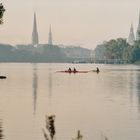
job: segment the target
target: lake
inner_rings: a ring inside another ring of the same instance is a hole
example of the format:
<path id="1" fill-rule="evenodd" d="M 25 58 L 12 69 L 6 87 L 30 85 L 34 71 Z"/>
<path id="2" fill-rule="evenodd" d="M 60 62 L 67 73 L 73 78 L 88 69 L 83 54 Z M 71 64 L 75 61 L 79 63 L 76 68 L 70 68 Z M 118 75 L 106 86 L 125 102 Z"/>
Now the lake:
<path id="1" fill-rule="evenodd" d="M 0 80 L 0 139 L 7 140 L 45 140 L 42 130 L 46 126 L 45 119 L 46 115 L 53 114 L 55 115 L 56 140 L 72 140 L 77 134 L 77 130 L 80 130 L 83 136 L 83 140 L 101 140 L 105 135 L 110 140 L 140 140 L 140 66 L 136 65 L 112 65 L 90 64 L 45 64 L 5 63 L 0 63 L 0 75 L 6 75 L 7 79 Z M 101 72 L 97 74 L 95 72 L 71 74 L 56 72 L 74 67 L 78 70 L 91 70 L 96 69 L 97 65 L 99 67 Z"/>

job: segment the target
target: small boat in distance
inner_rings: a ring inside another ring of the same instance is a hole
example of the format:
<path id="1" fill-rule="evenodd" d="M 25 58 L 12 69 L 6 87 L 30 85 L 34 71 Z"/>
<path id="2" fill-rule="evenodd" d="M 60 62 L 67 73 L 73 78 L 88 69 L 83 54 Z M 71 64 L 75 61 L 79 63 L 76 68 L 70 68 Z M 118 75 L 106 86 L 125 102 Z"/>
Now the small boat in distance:
<path id="1" fill-rule="evenodd" d="M 0 79 L 6 79 L 8 77 L 4 76 L 0 76 Z"/>
<path id="2" fill-rule="evenodd" d="M 69 66 L 69 69 L 64 71 L 57 71 L 57 72 L 70 73 L 75 73 L 73 74 L 78 73 L 88 73 L 90 71 L 86 71 L 80 70 L 82 71 L 76 70 L 75 66 L 73 69 L 73 71 Z"/>
<path id="3" fill-rule="evenodd" d="M 90 71 L 75 71 L 71 70 L 73 71 L 66 70 L 64 71 L 58 71 L 56 72 L 67 73 L 88 73 Z"/>
<path id="4" fill-rule="evenodd" d="M 70 73 L 68 74 L 75 73 L 73 74 L 78 73 L 85 73 L 94 72 L 99 73 L 100 71 L 98 67 L 97 68 L 96 70 L 76 70 L 74 67 L 73 71 L 70 67 L 68 70 L 61 71 L 57 71 L 55 72 L 66 73 Z"/>

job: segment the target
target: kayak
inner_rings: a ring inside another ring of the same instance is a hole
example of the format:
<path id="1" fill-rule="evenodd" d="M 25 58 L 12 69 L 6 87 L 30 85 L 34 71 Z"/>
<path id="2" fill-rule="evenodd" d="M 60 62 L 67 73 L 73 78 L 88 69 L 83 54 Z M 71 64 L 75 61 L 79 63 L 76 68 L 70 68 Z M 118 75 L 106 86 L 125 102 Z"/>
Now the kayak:
<path id="1" fill-rule="evenodd" d="M 66 70 L 64 71 L 58 71 L 56 72 L 67 73 L 88 73 L 90 71 L 70 71 Z"/>
<path id="2" fill-rule="evenodd" d="M 0 79 L 6 79 L 6 76 L 0 76 Z"/>
<path id="3" fill-rule="evenodd" d="M 77 71 L 72 71 L 67 70 L 63 71 L 57 71 L 55 72 L 66 73 L 75 73 L 73 74 L 78 73 L 85 73 L 94 72 L 98 73 L 100 72 L 96 70 L 84 71 L 85 70 Z"/>

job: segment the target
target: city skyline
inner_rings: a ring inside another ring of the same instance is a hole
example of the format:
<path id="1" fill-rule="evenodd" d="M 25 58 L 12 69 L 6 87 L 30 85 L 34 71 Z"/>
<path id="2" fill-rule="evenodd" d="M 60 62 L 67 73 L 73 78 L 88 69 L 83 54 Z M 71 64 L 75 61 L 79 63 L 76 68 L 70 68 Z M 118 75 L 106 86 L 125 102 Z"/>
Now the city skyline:
<path id="1" fill-rule="evenodd" d="M 119 0 L 113 0 L 115 1 L 107 0 L 105 2 L 101 0 L 100 1 L 94 0 L 86 0 L 88 1 L 80 0 L 75 1 L 61 0 L 58 1 L 54 0 L 49 1 L 41 0 L 30 0 L 22 2 L 15 0 L 10 1 L 6 0 L 2 2 L 5 5 L 6 11 L 4 15 L 4 24 L 0 26 L 1 36 L 0 43 L 13 44 L 30 44 L 31 41 L 33 14 L 35 10 L 37 14 L 38 23 L 37 21 L 38 26 L 39 42 L 42 43 L 48 43 L 48 37 L 49 27 L 51 24 L 54 40 L 54 44 L 77 45 L 87 48 L 94 49 L 97 44 L 101 43 L 106 40 L 115 39 L 121 37 L 128 38 L 129 30 L 132 21 L 135 33 L 138 24 L 139 8 L 140 2 L 137 0 L 124 0 L 123 2 Z"/>

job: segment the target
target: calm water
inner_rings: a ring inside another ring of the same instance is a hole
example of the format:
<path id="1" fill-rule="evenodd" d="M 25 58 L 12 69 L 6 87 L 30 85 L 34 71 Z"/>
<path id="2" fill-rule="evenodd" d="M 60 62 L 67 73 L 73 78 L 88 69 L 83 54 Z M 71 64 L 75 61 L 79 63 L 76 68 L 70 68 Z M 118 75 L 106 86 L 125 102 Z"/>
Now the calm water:
<path id="1" fill-rule="evenodd" d="M 140 140 L 140 66 L 134 65 L 98 65 L 101 70 L 100 74 L 95 73 L 75 74 L 57 73 L 56 71 L 67 69 L 69 66 L 74 67 L 80 70 L 88 70 L 95 69 L 97 65 L 94 64 L 4 64 L 0 63 L 0 75 L 5 75 L 9 78 L 5 80 L 0 80 L 0 128 L 2 132 L 0 130 L 0 139 L 9 140 L 45 140 L 41 129 L 45 127 L 45 116 L 49 114 L 55 114 L 56 116 L 55 124 L 56 128 L 56 140 L 70 140 L 75 137 L 78 129 L 80 129 L 83 135 L 85 140 L 101 140 L 101 135 L 106 135 L 111 140 Z"/>

